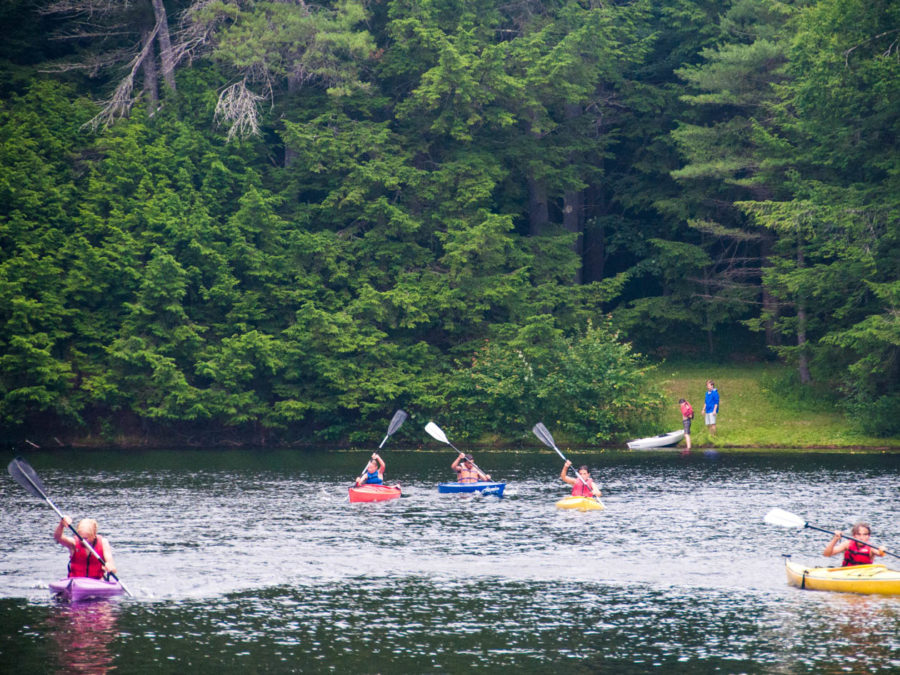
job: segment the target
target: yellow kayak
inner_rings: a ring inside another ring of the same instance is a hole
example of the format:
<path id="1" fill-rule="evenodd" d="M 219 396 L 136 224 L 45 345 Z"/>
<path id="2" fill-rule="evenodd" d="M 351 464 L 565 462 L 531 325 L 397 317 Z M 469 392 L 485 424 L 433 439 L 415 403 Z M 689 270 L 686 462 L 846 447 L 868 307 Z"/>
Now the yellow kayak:
<path id="1" fill-rule="evenodd" d="M 900 595 L 900 572 L 892 570 L 881 564 L 874 564 L 840 567 L 809 567 L 786 560 L 786 571 L 789 584 L 804 589 L 834 591 L 867 594 Z"/>
<path id="2" fill-rule="evenodd" d="M 602 502 L 598 499 L 579 496 L 569 496 L 556 502 L 556 507 L 562 509 L 573 509 L 582 511 L 593 510 L 601 510 L 605 508 Z"/>

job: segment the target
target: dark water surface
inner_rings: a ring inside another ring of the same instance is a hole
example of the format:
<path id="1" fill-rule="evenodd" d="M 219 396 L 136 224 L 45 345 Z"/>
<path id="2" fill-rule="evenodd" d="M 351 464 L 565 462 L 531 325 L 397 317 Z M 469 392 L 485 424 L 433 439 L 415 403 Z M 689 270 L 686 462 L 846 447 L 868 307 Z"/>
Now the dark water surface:
<path id="1" fill-rule="evenodd" d="M 802 591 L 786 586 L 781 553 L 817 564 L 828 536 L 808 529 L 800 533 L 763 524 L 763 515 L 777 505 L 823 527 L 847 529 L 858 518 L 872 522 L 874 541 L 900 548 L 899 455 L 639 453 L 569 453 L 576 463 L 588 462 L 602 485 L 607 510 L 585 513 L 558 511 L 553 504 L 569 490 L 558 478 L 561 463 L 554 453 L 479 452 L 476 462 L 508 486 L 504 499 L 438 494 L 435 485 L 451 478 L 452 452 L 385 451 L 389 480 L 401 482 L 408 497 L 380 504 L 349 504 L 346 485 L 363 469 L 368 453 L 306 453 L 295 451 L 37 452 L 26 456 L 60 508 L 75 518 L 94 516 L 113 544 L 120 575 L 136 596 L 72 606 L 52 602 L 45 585 L 65 573 L 66 551 L 51 540 L 57 515 L 5 475 L 0 482 L 0 503 L 7 545 L 0 550 L 0 661 L 7 672 L 250 672 L 433 673 L 496 669 L 527 672 L 692 673 L 900 673 L 900 599 Z"/>

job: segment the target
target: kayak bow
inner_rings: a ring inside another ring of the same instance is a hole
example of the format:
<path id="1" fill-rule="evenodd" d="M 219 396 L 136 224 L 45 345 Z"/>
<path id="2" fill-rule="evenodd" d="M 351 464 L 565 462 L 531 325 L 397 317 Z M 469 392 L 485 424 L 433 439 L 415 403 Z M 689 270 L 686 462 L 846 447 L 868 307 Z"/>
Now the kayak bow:
<path id="1" fill-rule="evenodd" d="M 58 580 L 49 584 L 50 592 L 61 598 L 71 602 L 76 602 L 84 600 L 106 598 L 119 595 L 125 592 L 120 583 L 116 581 L 108 581 L 86 577 L 75 577 Z"/>
<path id="2" fill-rule="evenodd" d="M 439 493 L 472 493 L 479 492 L 485 495 L 493 495 L 502 498 L 506 483 L 481 481 L 466 483 L 456 482 L 442 483 L 438 484 L 438 489 Z"/>
<path id="3" fill-rule="evenodd" d="M 372 502 L 385 501 L 401 497 L 401 489 L 399 485 L 364 484 L 360 486 L 349 487 L 349 500 L 351 503 Z"/>
<path id="4" fill-rule="evenodd" d="M 881 564 L 872 564 L 841 567 L 810 567 L 786 560 L 786 571 L 788 583 L 801 589 L 846 592 L 865 594 L 900 595 L 900 572 L 892 570 Z"/>
<path id="5" fill-rule="evenodd" d="M 556 502 L 556 508 L 563 509 L 584 511 L 593 510 L 601 510 L 605 508 L 602 502 L 598 499 L 579 496 L 568 496 Z"/>

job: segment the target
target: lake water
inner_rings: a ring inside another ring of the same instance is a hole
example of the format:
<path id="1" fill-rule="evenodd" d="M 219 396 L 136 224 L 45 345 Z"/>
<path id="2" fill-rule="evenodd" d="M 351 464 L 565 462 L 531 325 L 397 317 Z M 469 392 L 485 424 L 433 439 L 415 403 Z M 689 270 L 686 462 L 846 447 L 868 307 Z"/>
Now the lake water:
<path id="1" fill-rule="evenodd" d="M 37 452 L 26 455 L 58 507 L 75 518 L 95 517 L 113 545 L 119 573 L 135 596 L 71 606 L 50 600 L 46 583 L 65 575 L 67 553 L 51 539 L 58 517 L 6 475 L 0 482 L 0 501 L 7 544 L 0 552 L 0 662 L 17 673 L 76 672 L 231 672 L 452 673 L 486 670 L 557 673 L 563 667 L 577 673 L 851 673 L 900 672 L 900 598 L 801 591 L 786 585 L 782 554 L 817 565 L 828 536 L 809 529 L 799 532 L 763 524 L 764 513 L 777 505 L 822 527 L 848 529 L 856 519 L 871 521 L 874 541 L 900 548 L 900 520 L 897 515 L 900 455 L 790 454 L 566 451 L 576 464 L 588 463 L 603 489 L 606 510 L 583 513 L 557 510 L 553 504 L 570 490 L 559 479 L 560 459 L 547 452 L 479 452 L 475 461 L 508 487 L 504 499 L 439 494 L 435 484 L 451 479 L 452 452 L 387 450 L 387 480 L 403 484 L 405 498 L 377 504 L 349 504 L 346 487 L 362 471 L 369 453 L 236 450 Z"/>

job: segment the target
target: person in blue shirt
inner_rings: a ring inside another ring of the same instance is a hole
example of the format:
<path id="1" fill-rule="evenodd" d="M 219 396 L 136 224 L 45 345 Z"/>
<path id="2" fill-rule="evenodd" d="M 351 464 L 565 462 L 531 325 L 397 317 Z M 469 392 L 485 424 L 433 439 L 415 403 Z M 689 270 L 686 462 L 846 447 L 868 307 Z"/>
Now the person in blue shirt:
<path id="1" fill-rule="evenodd" d="M 719 394 L 714 382 L 708 379 L 706 383 L 707 388 L 703 410 L 705 417 L 705 423 L 711 435 L 716 435 L 716 421 L 719 408 Z"/>
<path id="2" fill-rule="evenodd" d="M 379 485 L 383 484 L 383 477 L 386 466 L 383 460 L 377 453 L 373 453 L 371 460 L 369 461 L 365 471 L 356 481 L 357 486 L 364 484 L 372 484 Z"/>

